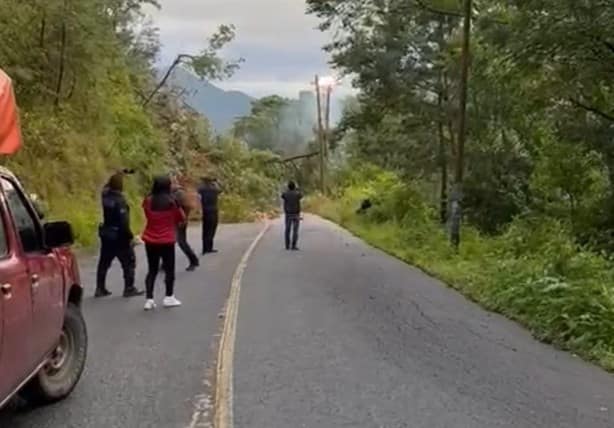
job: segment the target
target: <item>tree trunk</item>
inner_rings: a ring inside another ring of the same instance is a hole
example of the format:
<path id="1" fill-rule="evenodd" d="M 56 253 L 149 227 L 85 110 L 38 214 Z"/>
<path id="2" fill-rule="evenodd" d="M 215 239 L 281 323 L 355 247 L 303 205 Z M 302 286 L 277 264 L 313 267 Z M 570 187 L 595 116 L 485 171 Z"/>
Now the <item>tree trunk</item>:
<path id="1" fill-rule="evenodd" d="M 466 136 L 466 113 L 468 86 L 469 66 L 471 23 L 472 0 L 464 0 L 464 18 L 461 63 L 461 75 L 459 105 L 459 123 L 457 153 L 455 167 L 454 188 L 452 196 L 452 205 L 450 237 L 452 245 L 457 249 L 460 244 L 460 233 L 462 214 L 463 182 L 464 174 L 464 148 Z"/>
<path id="2" fill-rule="evenodd" d="M 73 96 L 76 88 L 77 82 L 77 78 L 76 74 L 73 73 L 72 79 L 69 91 L 66 97 L 67 100 L 70 100 Z"/>
<path id="3" fill-rule="evenodd" d="M 438 157 L 441 175 L 440 190 L 440 221 L 442 225 L 445 225 L 448 219 L 447 210 L 448 198 L 447 194 L 448 178 L 446 148 L 446 142 L 444 133 L 443 114 L 444 116 L 443 107 L 443 97 L 441 91 L 438 96 L 439 115 L 438 124 L 439 146 L 439 150 Z"/>
<path id="4" fill-rule="evenodd" d="M 445 70 L 442 77 L 443 79 L 443 103 L 445 110 L 446 121 L 447 129 L 449 136 L 451 154 L 455 159 L 457 154 L 456 145 L 456 141 L 453 123 L 453 119 L 448 109 L 450 105 L 450 99 L 449 95 L 450 89 L 447 72 Z"/>
<path id="5" fill-rule="evenodd" d="M 61 95 L 64 77 L 65 71 L 65 62 L 66 50 L 67 32 L 66 23 L 67 22 L 63 21 L 61 27 L 60 54 L 58 68 L 58 77 L 56 85 L 54 107 L 59 107 L 61 100 Z"/>
<path id="6" fill-rule="evenodd" d="M 438 159 L 441 174 L 440 183 L 440 223 L 445 226 L 448 219 L 448 164 L 444 126 L 444 120 L 450 121 L 446 109 L 449 101 L 448 98 L 447 80 L 445 66 L 439 70 L 438 81 L 438 118 L 437 122 L 439 142 Z M 440 38 L 439 43 L 443 49 L 445 46 L 445 33 L 443 20 L 439 20 L 439 33 Z M 450 142 L 452 140 L 450 135 Z"/>
<path id="7" fill-rule="evenodd" d="M 575 197 L 570 193 L 568 192 L 569 203 L 570 209 L 570 220 L 575 233 L 575 231 L 577 205 Z"/>
<path id="8" fill-rule="evenodd" d="M 320 187 L 323 194 L 325 193 L 325 174 L 324 169 L 325 155 L 323 147 L 323 126 L 322 121 L 321 98 L 321 94 L 320 87 L 319 76 L 316 75 L 315 80 L 316 92 L 317 114 L 317 140 L 319 148 L 320 170 Z"/>
<path id="9" fill-rule="evenodd" d="M 45 46 L 46 26 L 46 12 L 43 12 L 43 15 L 41 19 L 40 29 L 39 36 L 39 46 L 42 50 Z"/>
<path id="10" fill-rule="evenodd" d="M 167 81 L 170 77 L 175 68 L 181 63 L 183 59 L 188 57 L 188 55 L 182 55 L 178 55 L 171 65 L 168 69 L 166 73 L 158 84 L 154 89 L 147 97 L 144 101 L 142 105 L 144 107 L 148 105 L 159 91 L 163 88 Z"/>
<path id="11" fill-rule="evenodd" d="M 326 91 L 325 117 L 325 135 L 324 154 L 326 158 L 328 158 L 328 154 L 330 143 L 330 124 L 331 104 L 331 100 L 332 88 L 327 86 Z"/>

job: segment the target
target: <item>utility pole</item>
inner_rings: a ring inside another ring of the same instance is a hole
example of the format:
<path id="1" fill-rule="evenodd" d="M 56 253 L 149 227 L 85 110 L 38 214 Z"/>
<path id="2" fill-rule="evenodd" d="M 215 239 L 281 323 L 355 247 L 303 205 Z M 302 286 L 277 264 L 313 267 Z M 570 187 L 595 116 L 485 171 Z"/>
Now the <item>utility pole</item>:
<path id="1" fill-rule="evenodd" d="M 317 135 L 317 140 L 319 148 L 320 172 L 320 184 L 321 192 L 325 194 L 325 155 L 324 150 L 323 131 L 322 116 L 321 103 L 321 99 L 320 80 L 318 75 L 316 75 L 315 78 L 316 93 L 317 113 L 317 126 L 318 130 Z"/>
<path id="2" fill-rule="evenodd" d="M 468 84 L 470 52 L 471 20 L 472 4 L 472 0 L 464 0 L 464 20 L 461 59 L 461 80 L 460 84 L 458 136 L 457 155 L 455 165 L 454 186 L 451 198 L 452 203 L 451 216 L 450 238 L 453 246 L 458 248 L 460 244 L 460 232 L 462 217 L 463 184 L 464 172 L 464 149 L 466 137 L 466 115 Z"/>
<path id="3" fill-rule="evenodd" d="M 327 159 L 330 143 L 330 123 L 331 103 L 332 85 L 326 86 L 325 118 L 325 128 L 324 133 L 325 137 L 324 142 L 324 147 L 325 151 L 324 152 Z"/>

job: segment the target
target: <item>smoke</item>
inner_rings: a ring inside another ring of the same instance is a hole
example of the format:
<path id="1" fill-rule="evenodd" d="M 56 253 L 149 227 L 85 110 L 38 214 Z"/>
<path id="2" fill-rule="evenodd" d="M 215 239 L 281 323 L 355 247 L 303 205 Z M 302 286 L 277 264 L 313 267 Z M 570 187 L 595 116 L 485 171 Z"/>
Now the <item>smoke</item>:
<path id="1" fill-rule="evenodd" d="M 236 125 L 237 134 L 252 148 L 271 150 L 284 156 L 300 155 L 310 151 L 310 144 L 315 141 L 317 129 L 317 105 L 315 91 L 301 91 L 296 99 L 283 98 L 276 96 L 266 97 L 253 103 L 250 116 L 240 119 Z M 333 97 L 331 101 L 330 118 L 330 125 L 332 129 L 341 117 L 343 102 Z M 326 126 L 324 100 L 322 106 L 323 126 Z"/>
<path id="2" fill-rule="evenodd" d="M 314 138 L 314 130 L 317 124 L 317 112 L 315 92 L 310 91 L 301 91 L 298 99 L 290 99 L 282 109 L 280 115 L 278 129 L 278 137 L 279 145 L 276 149 L 286 155 L 293 155 L 302 153 L 306 150 L 308 145 Z"/>

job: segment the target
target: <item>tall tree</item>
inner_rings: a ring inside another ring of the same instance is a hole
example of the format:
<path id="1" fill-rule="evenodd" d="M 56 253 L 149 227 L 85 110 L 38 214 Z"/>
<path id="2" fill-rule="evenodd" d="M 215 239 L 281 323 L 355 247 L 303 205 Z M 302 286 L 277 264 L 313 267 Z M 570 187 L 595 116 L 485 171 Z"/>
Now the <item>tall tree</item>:
<path id="1" fill-rule="evenodd" d="M 610 144 L 614 130 L 613 90 L 610 76 L 614 62 L 614 1 L 558 2 L 553 0 L 513 2 L 498 0 L 475 1 L 472 10 L 465 2 L 465 16 L 473 20 L 472 43 L 466 44 L 463 35 L 463 2 L 455 0 L 319 1 L 308 1 L 308 11 L 322 19 L 321 29 L 334 32 L 334 40 L 327 47 L 334 65 L 341 71 L 354 77 L 353 82 L 360 91 L 358 108 L 346 113 L 340 128 L 348 137 L 346 148 L 351 156 L 400 172 L 408 179 L 439 180 L 439 210 L 442 221 L 448 214 L 446 209 L 448 170 L 454 168 L 453 181 L 462 183 L 463 218 L 489 233 L 496 233 L 516 216 L 529 212 L 554 213 L 564 219 L 570 217 L 548 207 L 573 205 L 575 229 L 584 240 L 587 232 L 598 236 L 597 230 L 614 231 L 614 145 Z M 593 184 L 584 186 L 585 194 L 577 195 L 579 188 L 554 180 L 556 168 L 570 168 L 555 161 L 555 153 L 573 153 L 573 165 L 587 165 L 579 182 Z M 462 99 L 462 45 L 471 47 L 470 63 L 472 77 L 465 103 Z M 591 194 L 603 181 L 604 173 L 608 180 L 607 192 L 601 198 Z M 467 122 L 466 131 L 460 125 L 465 105 Z M 577 151 L 567 151 L 573 145 L 580 147 Z M 452 158 L 465 161 L 452 164 Z M 463 135 L 469 143 L 464 148 Z"/>
<path id="2" fill-rule="evenodd" d="M 458 248 L 460 241 L 460 233 L 462 210 L 462 199 L 465 164 L 464 158 L 467 120 L 466 111 L 467 105 L 468 82 L 470 54 L 470 44 L 472 13 L 472 0 L 464 0 L 463 17 L 463 30 L 461 54 L 461 73 L 459 103 L 459 119 L 458 142 L 456 152 L 454 191 L 451 227 L 450 235 L 452 244 Z"/>

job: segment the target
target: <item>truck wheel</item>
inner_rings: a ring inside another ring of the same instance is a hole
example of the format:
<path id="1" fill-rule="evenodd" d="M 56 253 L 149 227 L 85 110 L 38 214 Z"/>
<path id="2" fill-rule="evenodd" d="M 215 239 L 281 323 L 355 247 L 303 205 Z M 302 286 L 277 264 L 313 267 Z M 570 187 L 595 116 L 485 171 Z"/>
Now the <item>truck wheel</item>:
<path id="1" fill-rule="evenodd" d="M 69 302 L 66 312 L 62 332 L 56 348 L 45 365 L 35 377 L 25 386 L 20 395 L 30 402 L 36 404 L 49 404 L 65 398 L 72 392 L 79 380 L 83 371 L 86 359 L 88 342 L 86 325 L 79 307 Z"/>

